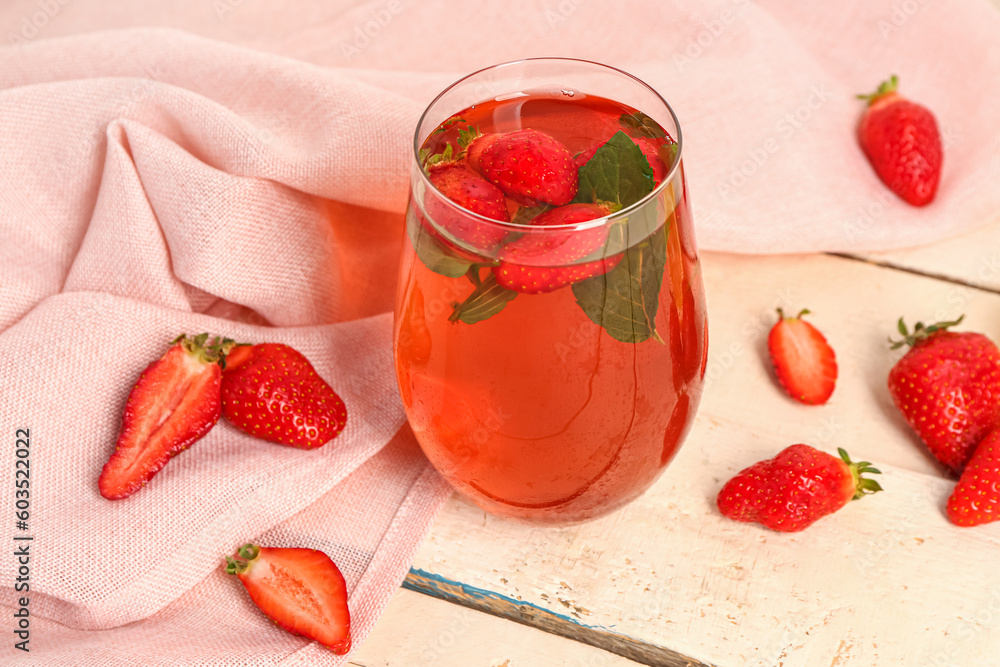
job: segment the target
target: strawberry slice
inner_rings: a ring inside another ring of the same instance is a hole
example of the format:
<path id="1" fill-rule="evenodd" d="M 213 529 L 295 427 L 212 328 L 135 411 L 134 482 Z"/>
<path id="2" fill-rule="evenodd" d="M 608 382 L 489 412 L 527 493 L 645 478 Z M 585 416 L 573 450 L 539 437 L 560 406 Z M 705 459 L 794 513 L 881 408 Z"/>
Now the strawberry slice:
<path id="1" fill-rule="evenodd" d="M 815 327 L 801 319 L 809 310 L 804 309 L 795 318 L 786 318 L 779 307 L 779 320 L 769 333 L 768 346 L 771 359 L 780 383 L 792 398 L 806 404 L 825 404 L 834 390 L 838 371 L 835 354 L 825 338 Z"/>
<path id="2" fill-rule="evenodd" d="M 255 604 L 268 618 L 287 631 L 317 641 L 338 654 L 345 654 L 351 649 L 350 620 L 345 579 L 335 564 L 323 551 L 303 548 L 269 548 L 247 543 L 238 549 L 237 557 L 226 557 L 226 572 L 239 578 Z"/>
<path id="3" fill-rule="evenodd" d="M 208 345 L 208 334 L 204 333 L 193 338 L 182 335 L 175 339 L 164 356 L 147 367 L 132 390 L 126 404 L 115 449 L 102 471 L 98 483 L 101 494 L 108 499 L 121 499 L 134 493 L 163 468 L 169 459 L 205 435 L 218 421 L 220 414 L 220 398 L 221 362 L 235 341 L 216 338 Z"/>
<path id="4" fill-rule="evenodd" d="M 301 353 L 287 345 L 266 343 L 252 346 L 237 346 L 229 355 L 221 383 L 222 415 L 236 428 L 259 438 L 304 449 L 315 449 L 339 435 L 346 423 L 347 414 L 344 402 L 318 374 L 310 363 Z"/>

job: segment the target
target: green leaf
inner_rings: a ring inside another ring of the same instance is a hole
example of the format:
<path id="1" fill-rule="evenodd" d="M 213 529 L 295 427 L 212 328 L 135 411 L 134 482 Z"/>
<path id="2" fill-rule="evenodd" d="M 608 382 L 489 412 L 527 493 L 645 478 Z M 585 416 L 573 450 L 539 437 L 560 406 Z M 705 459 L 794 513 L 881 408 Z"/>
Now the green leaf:
<path id="1" fill-rule="evenodd" d="M 441 128 L 442 130 L 447 128 L 458 123 L 467 124 L 467 121 L 463 118 L 459 116 L 453 116 L 442 123 Z"/>
<path id="2" fill-rule="evenodd" d="M 472 293 L 461 304 L 453 303 L 453 313 L 448 319 L 453 322 L 461 321 L 467 324 L 473 324 L 489 318 L 498 313 L 512 300 L 517 296 L 517 292 L 505 288 L 498 283 L 491 269 L 486 278 L 480 281 Z M 476 280 L 478 280 L 478 266 L 471 269 L 476 272 Z"/>
<path id="3" fill-rule="evenodd" d="M 662 341 L 655 329 L 655 322 L 666 261 L 666 241 L 668 229 L 665 224 L 648 238 L 627 250 L 618 265 L 609 272 L 574 284 L 573 289 L 577 302 L 588 317 L 603 328 L 616 340 L 628 343 L 640 343 L 652 338 Z"/>
<path id="4" fill-rule="evenodd" d="M 458 123 L 467 123 L 466 120 L 458 116 L 454 116 L 446 120 L 431 133 L 433 135 L 441 134 L 447 131 L 448 128 Z"/>
<path id="5" fill-rule="evenodd" d="M 619 120 L 621 125 L 627 129 L 631 129 L 636 132 L 655 138 L 666 138 L 667 134 L 663 128 L 647 114 L 638 111 L 633 114 L 626 113 L 621 116 Z"/>
<path id="6" fill-rule="evenodd" d="M 468 272 L 471 265 L 469 261 L 452 256 L 431 234 L 418 220 L 415 208 L 416 204 L 411 201 L 407 215 L 407 232 L 410 240 L 420 261 L 430 270 L 441 275 L 454 278 L 460 277 Z"/>
<path id="7" fill-rule="evenodd" d="M 677 157 L 678 145 L 655 120 L 640 111 L 634 114 L 622 114 L 619 119 L 621 126 L 641 136 L 646 136 L 656 139 L 667 139 L 660 147 L 659 156 L 669 170 Z"/>
<path id="8" fill-rule="evenodd" d="M 676 159 L 679 150 L 679 146 L 676 142 L 672 141 L 660 147 L 660 156 L 664 161 L 668 169 L 672 167 Z"/>
<path id="9" fill-rule="evenodd" d="M 458 144 L 461 149 L 465 149 L 477 138 L 481 135 L 480 131 L 474 127 L 469 128 L 459 128 Z"/>
<path id="10" fill-rule="evenodd" d="M 454 151 L 454 149 L 451 143 L 447 143 L 445 149 L 440 153 L 430 155 L 426 160 L 426 166 L 448 161 L 452 159 Z"/>
<path id="11" fill-rule="evenodd" d="M 654 187 L 653 171 L 638 145 L 625 132 L 619 131 L 597 150 L 592 158 L 579 169 L 579 189 L 573 202 L 594 203 L 599 201 L 610 202 L 623 208 L 631 205 L 645 197 Z"/>

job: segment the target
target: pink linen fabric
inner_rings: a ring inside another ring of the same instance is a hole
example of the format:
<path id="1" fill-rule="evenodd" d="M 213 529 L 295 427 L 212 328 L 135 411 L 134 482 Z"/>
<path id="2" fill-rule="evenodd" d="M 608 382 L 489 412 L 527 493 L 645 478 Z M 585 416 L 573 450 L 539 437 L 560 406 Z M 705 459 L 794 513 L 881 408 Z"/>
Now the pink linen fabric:
<path id="1" fill-rule="evenodd" d="M 461 75 L 496 62 L 547 54 L 583 58 L 618 66 L 650 83 L 674 106 L 683 128 L 685 161 L 700 245 L 705 249 L 755 253 L 880 250 L 932 242 L 994 220 L 1000 204 L 1000 99 L 988 87 L 1000 78 L 1000 12 L 983 0 L 855 0 L 835 5 L 820 2 L 525 0 L 487 5 L 439 0 L 270 3 L 252 0 L 87 3 L 67 0 L 16 0 L 0 7 L 0 432 L 0 515 L 14 524 L 14 430 L 31 428 L 31 596 L 33 664 L 339 665 L 346 659 L 272 627 L 221 569 L 222 558 L 246 540 L 324 549 L 339 562 L 350 584 L 356 643 L 360 643 L 390 597 L 448 490 L 421 456 L 407 428 L 394 383 L 390 346 L 391 311 L 412 151 L 412 130 L 430 98 Z M 302 452 L 255 440 L 222 422 L 132 498 L 110 503 L 97 494 L 96 479 L 111 450 L 130 383 L 176 334 L 203 330 L 249 342 L 283 341 L 302 351 L 347 401 L 350 423 L 340 439 L 319 451 Z M 937 202 L 914 210 L 884 190 L 855 144 L 853 127 L 862 105 L 852 95 L 871 90 L 891 72 L 900 75 L 903 92 L 933 108 L 944 132 L 947 157 Z M 15 560 L 0 557 L 0 604 L 7 619 L 16 605 Z"/>

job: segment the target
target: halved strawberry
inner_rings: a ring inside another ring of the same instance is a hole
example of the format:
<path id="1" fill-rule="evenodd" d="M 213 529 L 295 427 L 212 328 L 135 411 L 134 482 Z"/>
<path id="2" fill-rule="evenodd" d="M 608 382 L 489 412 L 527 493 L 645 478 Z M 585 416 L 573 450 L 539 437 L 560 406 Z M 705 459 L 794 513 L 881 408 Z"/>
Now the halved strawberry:
<path id="1" fill-rule="evenodd" d="M 768 340 L 769 353 L 779 382 L 792 398 L 806 404 L 822 404 L 827 402 L 834 390 L 838 372 L 835 354 L 825 338 L 815 327 L 801 319 L 809 310 L 803 309 L 796 317 L 786 318 L 779 307 L 779 319 L 770 332 Z"/>
<path id="2" fill-rule="evenodd" d="M 192 338 L 182 335 L 175 339 L 163 357 L 149 365 L 142 373 L 127 400 L 115 449 L 101 472 L 98 482 L 101 495 L 109 499 L 120 499 L 133 494 L 163 468 L 169 459 L 205 435 L 217 423 L 220 413 L 220 399 L 221 361 L 235 341 L 216 338 L 209 344 L 207 332 Z"/>
<path id="3" fill-rule="evenodd" d="M 605 246 L 609 230 L 603 225 L 587 230 L 545 233 L 526 231 L 525 235 L 503 246 L 497 253 L 500 263 L 492 269 L 498 283 L 507 289 L 523 293 L 534 294 L 553 291 L 562 287 L 612 270 L 622 258 L 622 253 L 582 263 L 574 263 Z M 530 227 L 577 224 L 602 217 L 609 213 L 605 207 L 595 204 L 576 203 L 552 209 L 534 218 Z"/>
<path id="4" fill-rule="evenodd" d="M 339 435 L 346 423 L 347 413 L 342 399 L 317 373 L 309 361 L 300 353 L 286 344 L 268 344 L 235 347 L 229 355 L 221 386 L 222 412 L 226 419 L 240 430 L 263 439 L 304 449 L 317 448 Z"/>
<path id="5" fill-rule="evenodd" d="M 351 649 L 350 620 L 346 583 L 335 563 L 322 551 L 303 548 L 267 548 L 248 543 L 239 548 L 236 557 L 226 557 L 226 573 L 238 576 L 255 604 L 268 618 L 287 631 L 315 640 L 339 654 L 346 654 Z"/>

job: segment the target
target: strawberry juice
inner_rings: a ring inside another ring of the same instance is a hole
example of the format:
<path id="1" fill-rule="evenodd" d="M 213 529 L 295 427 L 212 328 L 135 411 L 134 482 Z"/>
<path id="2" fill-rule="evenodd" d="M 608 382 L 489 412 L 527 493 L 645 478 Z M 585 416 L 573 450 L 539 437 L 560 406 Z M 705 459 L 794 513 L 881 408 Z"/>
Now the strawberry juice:
<path id="1" fill-rule="evenodd" d="M 407 220 L 395 314 L 394 347 L 398 383 L 408 418 L 427 457 L 458 491 L 494 514 L 543 522 L 575 522 L 604 514 L 637 497 L 655 480 L 676 453 L 692 421 L 699 400 L 706 359 L 706 318 L 700 273 L 677 146 L 664 127 L 629 106 L 577 91 L 550 90 L 509 96 L 471 106 L 450 117 L 422 142 Z M 527 129 L 542 131 L 564 146 L 580 166 L 577 197 L 609 211 L 606 217 L 560 228 L 557 234 L 531 223 L 555 205 L 504 198 L 511 222 L 491 222 L 470 214 L 464 232 L 439 214 L 441 195 L 427 178 L 437 164 L 468 166 L 468 151 L 477 137 L 510 133 Z M 535 246 L 545 250 L 520 256 L 522 274 L 552 276 L 553 262 L 564 262 L 557 282 L 537 287 L 505 282 L 499 271 L 515 241 L 548 232 Z M 602 237 L 585 258 L 565 254 L 569 239 L 583 232 Z M 614 200 L 629 184 L 607 185 L 609 172 L 641 185 L 637 203 Z M 491 233 L 466 233 L 469 225 L 486 226 Z"/>

